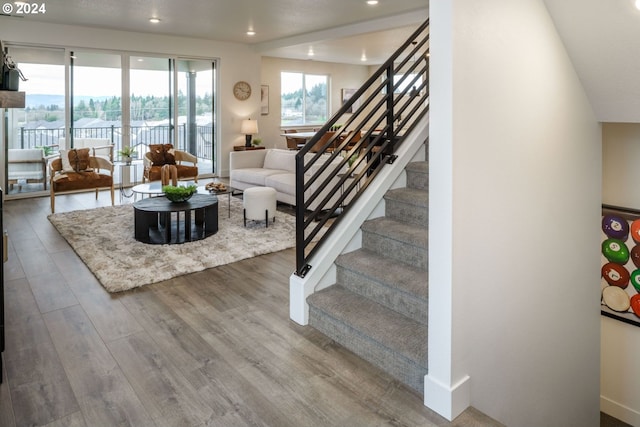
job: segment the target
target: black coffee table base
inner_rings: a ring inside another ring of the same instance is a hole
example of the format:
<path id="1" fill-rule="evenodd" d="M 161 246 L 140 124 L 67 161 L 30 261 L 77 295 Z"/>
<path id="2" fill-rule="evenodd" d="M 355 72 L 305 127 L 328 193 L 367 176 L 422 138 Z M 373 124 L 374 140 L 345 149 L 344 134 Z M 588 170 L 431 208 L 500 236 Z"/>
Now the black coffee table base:
<path id="1" fill-rule="evenodd" d="M 173 203 L 164 197 L 154 197 L 141 200 L 134 203 L 135 239 L 144 243 L 155 244 L 176 244 L 203 239 L 218 232 L 218 201 L 216 196 L 210 195 L 194 194 L 188 202 L 178 203 Z"/>

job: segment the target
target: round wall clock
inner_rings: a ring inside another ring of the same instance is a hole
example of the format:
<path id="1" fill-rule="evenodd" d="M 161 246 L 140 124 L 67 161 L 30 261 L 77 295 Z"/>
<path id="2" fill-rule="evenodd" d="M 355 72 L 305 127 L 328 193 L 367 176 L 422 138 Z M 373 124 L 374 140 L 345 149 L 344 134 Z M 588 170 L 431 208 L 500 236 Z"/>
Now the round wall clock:
<path id="1" fill-rule="evenodd" d="M 239 81 L 234 85 L 233 90 L 234 96 L 239 100 L 245 100 L 249 98 L 251 94 L 251 87 L 248 82 L 243 81 Z"/>

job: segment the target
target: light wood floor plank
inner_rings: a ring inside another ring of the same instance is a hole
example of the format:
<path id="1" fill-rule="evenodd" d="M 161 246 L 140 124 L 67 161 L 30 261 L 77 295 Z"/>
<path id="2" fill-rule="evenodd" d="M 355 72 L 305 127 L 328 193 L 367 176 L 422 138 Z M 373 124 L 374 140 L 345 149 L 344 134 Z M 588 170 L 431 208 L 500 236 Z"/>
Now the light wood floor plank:
<path id="1" fill-rule="evenodd" d="M 7 374 L 4 365 L 2 371 L 3 378 L 3 382 L 0 386 L 0 426 L 9 427 L 16 427 L 13 411 L 13 407 L 11 398 L 9 385 L 7 379 Z"/>
<path id="2" fill-rule="evenodd" d="M 80 305 L 44 314 L 44 318 L 66 371 L 72 388 L 76 394 L 80 408 L 88 425 L 95 426 L 127 425 L 134 426 L 151 426 L 155 424 L 106 346 L 93 327 Z"/>
<path id="3" fill-rule="evenodd" d="M 176 427 L 200 425 L 214 417 L 213 410 L 186 379 L 158 346 L 149 337 L 146 333 L 142 332 L 112 342 L 107 345 L 129 381 L 158 426 Z"/>
<path id="4" fill-rule="evenodd" d="M 4 358 L 16 424 L 20 426 L 25 425 L 40 425 L 48 423 L 79 410 L 76 400 L 30 289 L 26 279 L 5 282 L 5 301 L 11 301 L 6 307 L 6 347 Z"/>

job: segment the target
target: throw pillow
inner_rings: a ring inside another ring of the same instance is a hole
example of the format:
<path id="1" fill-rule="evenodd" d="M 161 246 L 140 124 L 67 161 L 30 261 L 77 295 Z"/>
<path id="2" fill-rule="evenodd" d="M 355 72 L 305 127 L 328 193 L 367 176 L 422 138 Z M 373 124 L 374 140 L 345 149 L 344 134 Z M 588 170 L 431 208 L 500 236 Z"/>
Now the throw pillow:
<path id="1" fill-rule="evenodd" d="M 68 150 L 61 149 L 59 151 L 62 164 L 62 172 L 73 172 L 74 170 L 69 160 L 69 155 Z"/>
<path id="2" fill-rule="evenodd" d="M 164 148 L 164 144 L 149 144 L 149 150 L 151 161 L 154 166 L 160 166 L 165 164 Z"/>
<path id="3" fill-rule="evenodd" d="M 170 144 L 165 144 L 164 148 L 165 148 L 164 154 L 165 164 L 174 165 L 176 164 L 175 155 L 175 151 L 172 145 Z"/>
<path id="4" fill-rule="evenodd" d="M 90 152 L 90 148 L 82 148 L 80 149 L 75 149 L 69 150 L 68 155 L 68 160 L 71 166 L 75 172 L 86 171 L 89 167 L 90 161 L 89 163 Z"/>

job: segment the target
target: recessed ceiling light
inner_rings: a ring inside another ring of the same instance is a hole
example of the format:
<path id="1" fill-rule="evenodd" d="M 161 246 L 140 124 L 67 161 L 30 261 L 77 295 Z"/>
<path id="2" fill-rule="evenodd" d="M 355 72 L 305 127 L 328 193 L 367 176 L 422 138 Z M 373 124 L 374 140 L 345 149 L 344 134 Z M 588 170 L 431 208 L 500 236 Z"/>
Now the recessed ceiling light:
<path id="1" fill-rule="evenodd" d="M 149 22 L 153 23 L 156 24 L 154 23 L 159 23 L 161 20 L 159 18 L 155 17 L 151 17 L 150 19 L 149 17 Z"/>
<path id="2" fill-rule="evenodd" d="M 245 33 L 249 36 L 254 36 L 256 34 L 254 30 L 249 30 Z"/>
<path id="3" fill-rule="evenodd" d="M 360 60 L 363 62 L 367 61 L 367 57 L 365 53 L 362 53 Z"/>
<path id="4" fill-rule="evenodd" d="M 313 48 L 309 48 L 308 52 L 308 56 L 314 56 L 314 53 Z"/>
<path id="5" fill-rule="evenodd" d="M 367 0 L 366 4 L 373 6 L 373 5 L 377 5 L 379 3 L 378 0 Z"/>

